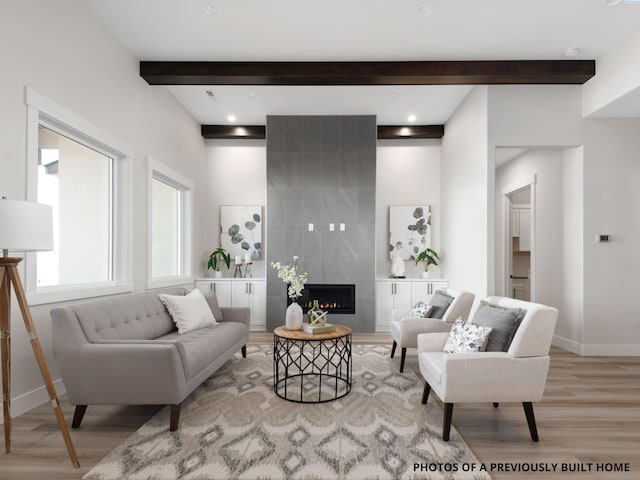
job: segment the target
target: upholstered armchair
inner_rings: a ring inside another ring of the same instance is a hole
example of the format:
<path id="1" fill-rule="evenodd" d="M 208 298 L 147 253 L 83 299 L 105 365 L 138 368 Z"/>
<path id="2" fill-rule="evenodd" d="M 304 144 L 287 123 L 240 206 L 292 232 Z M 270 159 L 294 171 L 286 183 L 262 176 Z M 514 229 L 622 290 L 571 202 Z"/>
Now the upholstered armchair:
<path id="1" fill-rule="evenodd" d="M 420 372 L 426 381 L 422 401 L 425 405 L 432 389 L 444 404 L 443 439 L 448 442 L 454 403 L 491 402 L 497 408 L 500 402 L 522 402 L 527 420 L 532 440 L 538 442 L 538 435 L 532 403 L 540 400 L 543 394 L 550 362 L 549 351 L 559 310 L 548 306 L 504 297 L 489 297 L 486 302 L 500 307 L 525 309 L 525 313 L 507 351 L 484 351 L 468 353 L 444 353 L 443 349 L 449 333 L 430 333 L 418 335 L 418 352 Z"/>
<path id="2" fill-rule="evenodd" d="M 404 309 L 394 309 L 392 313 L 391 334 L 393 341 L 391 356 L 393 359 L 397 346 L 401 347 L 401 353 L 400 372 L 403 372 L 406 356 L 406 352 L 407 348 L 417 348 L 417 335 L 430 332 L 448 332 L 451 328 L 453 323 L 457 318 L 461 317 L 465 320 L 467 319 L 475 297 L 473 293 L 449 288 L 442 291 L 447 295 L 454 299 L 444 312 L 441 318 L 405 317 L 410 310 Z"/>

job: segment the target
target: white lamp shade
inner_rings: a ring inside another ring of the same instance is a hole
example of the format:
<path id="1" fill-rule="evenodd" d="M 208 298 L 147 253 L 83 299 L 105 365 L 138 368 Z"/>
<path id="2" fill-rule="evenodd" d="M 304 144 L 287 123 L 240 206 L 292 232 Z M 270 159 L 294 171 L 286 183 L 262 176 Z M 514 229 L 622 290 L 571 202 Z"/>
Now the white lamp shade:
<path id="1" fill-rule="evenodd" d="M 48 205 L 40 204 L 31 202 L 0 199 L 0 249 L 16 251 L 40 251 L 53 250 L 53 231 L 52 208 Z"/>

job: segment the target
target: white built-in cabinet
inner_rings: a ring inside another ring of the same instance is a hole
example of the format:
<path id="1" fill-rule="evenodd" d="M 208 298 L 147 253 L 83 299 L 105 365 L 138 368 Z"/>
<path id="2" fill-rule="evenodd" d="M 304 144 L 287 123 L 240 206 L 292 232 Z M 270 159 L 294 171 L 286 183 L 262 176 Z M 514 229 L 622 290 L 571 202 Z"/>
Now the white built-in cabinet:
<path id="1" fill-rule="evenodd" d="M 517 237 L 519 240 L 518 244 L 520 248 L 516 251 L 531 251 L 531 210 L 529 206 L 525 207 L 513 206 L 511 213 L 512 237 Z"/>
<path id="2" fill-rule="evenodd" d="M 420 300 L 427 302 L 436 291 L 440 289 L 446 289 L 448 286 L 448 281 L 439 279 L 438 280 L 406 279 L 397 279 L 393 280 L 378 280 L 376 283 L 376 331 L 389 331 L 391 326 L 392 312 L 395 309 L 410 309 L 414 304 Z"/>
<path id="3" fill-rule="evenodd" d="M 250 308 L 250 331 L 266 331 L 266 284 L 264 279 L 197 279 L 195 283 L 196 287 L 205 294 L 215 291 L 220 307 L 246 307 Z"/>

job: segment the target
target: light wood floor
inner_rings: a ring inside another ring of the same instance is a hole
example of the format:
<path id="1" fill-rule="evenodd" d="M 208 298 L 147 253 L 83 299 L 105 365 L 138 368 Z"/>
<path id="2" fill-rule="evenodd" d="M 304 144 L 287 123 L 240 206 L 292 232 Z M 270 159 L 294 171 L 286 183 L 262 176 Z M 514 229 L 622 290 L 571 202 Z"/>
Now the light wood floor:
<path id="1" fill-rule="evenodd" d="M 554 347 L 551 352 L 551 365 L 544 399 L 534 406 L 540 437 L 540 443 L 531 442 L 523 410 L 520 404 L 503 404 L 496 410 L 489 404 L 461 404 L 454 407 L 453 424 L 482 463 L 569 463 L 580 464 L 595 463 L 630 463 L 631 473 L 616 473 L 590 472 L 545 474 L 523 473 L 490 473 L 496 479 L 630 479 L 640 479 L 640 357 L 581 357 Z M 50 405 L 44 405 L 15 419 L 12 437 L 12 453 L 6 454 L 0 448 L 0 479 L 51 479 L 79 480 L 89 469 L 157 412 L 160 407 L 123 406 L 90 406 L 80 429 L 72 430 L 72 436 L 81 464 L 80 469 L 74 469 L 69 460 Z M 387 334 L 356 334 L 353 341 L 362 344 L 391 343 Z M 252 334 L 251 343 L 271 344 L 271 334 Z M 415 351 L 408 350 L 406 368 L 417 370 Z M 73 410 L 63 395 L 62 401 L 66 418 L 70 421 Z M 429 401 L 440 401 L 432 394 Z"/>

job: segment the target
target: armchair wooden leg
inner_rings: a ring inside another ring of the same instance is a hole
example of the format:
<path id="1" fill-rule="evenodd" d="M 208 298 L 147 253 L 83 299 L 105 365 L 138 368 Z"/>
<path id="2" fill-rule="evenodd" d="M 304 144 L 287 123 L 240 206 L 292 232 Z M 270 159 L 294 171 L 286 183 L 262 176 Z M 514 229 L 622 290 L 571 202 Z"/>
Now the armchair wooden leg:
<path id="1" fill-rule="evenodd" d="M 443 441 L 449 441 L 450 432 L 452 416 L 453 409 L 454 403 L 445 403 L 444 406 L 445 407 L 444 411 L 443 434 Z"/>
<path id="2" fill-rule="evenodd" d="M 247 357 L 247 349 L 246 345 L 245 345 L 241 347 L 241 349 L 242 357 L 245 358 Z"/>
<path id="3" fill-rule="evenodd" d="M 181 404 L 176 404 L 178 405 L 170 405 L 170 431 L 172 432 L 178 430 L 181 408 Z"/>
<path id="4" fill-rule="evenodd" d="M 397 344 L 397 343 L 394 339 L 393 343 L 390 358 L 393 358 L 396 350 Z"/>
<path id="5" fill-rule="evenodd" d="M 499 402 L 493 402 L 493 404 L 494 408 L 498 408 L 499 406 Z"/>
<path id="6" fill-rule="evenodd" d="M 426 381 L 425 383 L 422 399 L 422 404 L 426 404 L 427 403 L 431 388 L 429 384 Z"/>
<path id="7" fill-rule="evenodd" d="M 523 402 L 523 405 L 528 424 L 532 440 L 535 442 L 539 441 L 535 419 L 532 402 Z"/>
<path id="8" fill-rule="evenodd" d="M 402 348 L 401 353 L 401 359 L 400 372 L 402 373 L 404 369 L 405 360 L 406 356 L 406 348 Z"/>
<path id="9" fill-rule="evenodd" d="M 79 427 L 83 419 L 85 413 L 87 409 L 87 405 L 76 405 L 72 422 L 72 428 L 74 428 L 75 429 Z"/>

